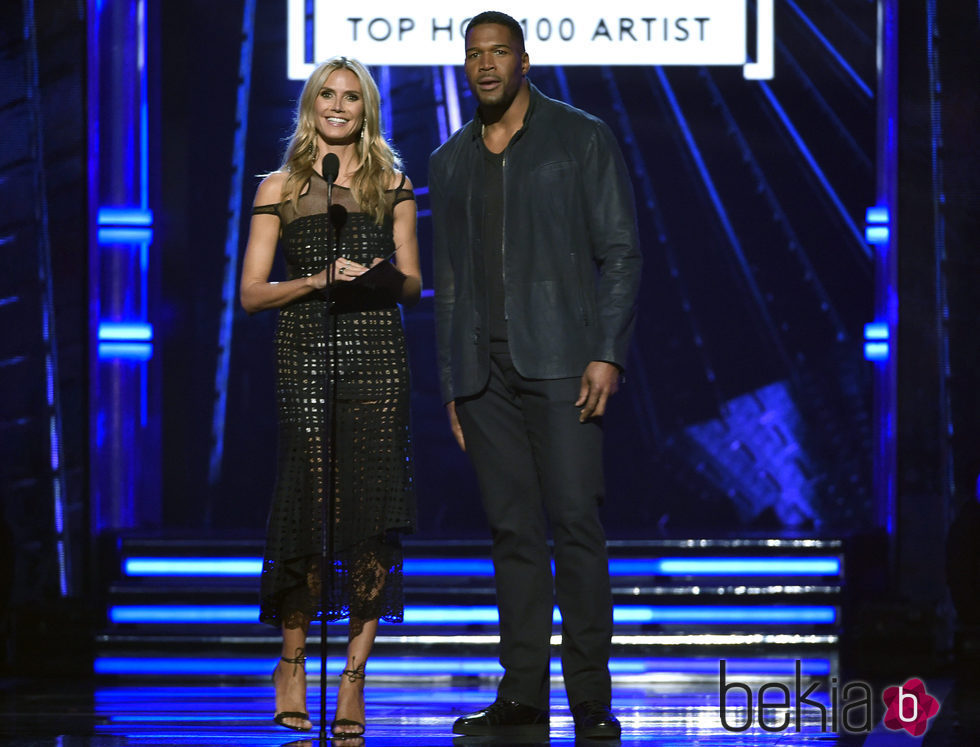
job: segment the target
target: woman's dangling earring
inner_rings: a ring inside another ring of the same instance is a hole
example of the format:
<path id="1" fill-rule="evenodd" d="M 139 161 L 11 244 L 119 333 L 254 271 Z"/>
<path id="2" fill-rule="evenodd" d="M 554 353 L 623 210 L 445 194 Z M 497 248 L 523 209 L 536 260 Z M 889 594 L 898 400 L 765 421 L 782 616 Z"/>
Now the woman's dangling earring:
<path id="1" fill-rule="evenodd" d="M 315 140 L 312 140 L 308 148 L 311 161 L 314 163 L 316 162 L 318 153 L 317 144 Z"/>

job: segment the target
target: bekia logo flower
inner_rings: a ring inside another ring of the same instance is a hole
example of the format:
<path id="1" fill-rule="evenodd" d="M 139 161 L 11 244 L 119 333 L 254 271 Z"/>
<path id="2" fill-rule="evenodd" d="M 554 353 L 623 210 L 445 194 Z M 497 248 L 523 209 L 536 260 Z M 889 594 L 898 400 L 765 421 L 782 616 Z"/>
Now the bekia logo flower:
<path id="1" fill-rule="evenodd" d="M 924 683 L 917 678 L 910 678 L 904 685 L 888 687 L 883 694 L 883 699 L 887 708 L 883 722 L 886 728 L 894 731 L 905 730 L 912 736 L 920 736 L 927 730 L 929 720 L 939 712 L 939 702 L 926 692 Z"/>

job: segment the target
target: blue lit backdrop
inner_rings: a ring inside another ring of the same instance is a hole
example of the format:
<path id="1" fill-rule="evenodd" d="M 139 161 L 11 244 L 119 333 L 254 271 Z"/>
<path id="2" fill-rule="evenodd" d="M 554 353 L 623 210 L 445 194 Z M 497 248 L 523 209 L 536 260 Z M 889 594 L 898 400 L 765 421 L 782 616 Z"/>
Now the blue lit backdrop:
<path id="1" fill-rule="evenodd" d="M 604 118 L 617 134 L 632 171 L 645 259 L 641 307 L 627 382 L 607 418 L 607 525 L 610 535 L 623 537 L 839 534 L 870 528 L 878 521 L 871 489 L 873 435 L 870 381 L 882 349 L 874 302 L 873 259 L 889 222 L 876 193 L 875 7 L 871 3 L 843 8 L 804 1 L 776 3 L 775 78 L 747 81 L 739 68 L 536 67 L 533 42 L 528 44 L 532 80 L 544 91 Z M 257 175 L 278 166 L 300 84 L 286 80 L 285 0 L 257 4 L 253 35 L 242 34 L 243 7 L 219 13 L 202 1 L 186 0 L 162 9 L 162 118 L 168 123 L 162 191 L 172 230 L 163 238 L 166 398 L 184 404 L 164 412 L 165 521 L 171 525 L 262 532 L 274 476 L 275 428 L 271 350 L 273 313 L 248 318 L 239 310 L 228 284 L 229 210 L 240 209 L 239 237 L 244 235 Z M 484 536 L 472 472 L 448 434 L 436 386 L 431 299 L 405 314 L 413 372 L 413 412 L 423 536 Z M 418 191 L 424 278 L 432 279 L 426 165 L 429 152 L 473 114 L 474 104 L 458 66 L 392 67 L 373 70 L 385 94 L 384 118 Z M 252 47 L 246 121 L 243 117 L 243 39 Z M 236 174 L 244 174 L 240 196 L 232 200 Z M 181 55 L 194 49 L 194 65 Z"/>

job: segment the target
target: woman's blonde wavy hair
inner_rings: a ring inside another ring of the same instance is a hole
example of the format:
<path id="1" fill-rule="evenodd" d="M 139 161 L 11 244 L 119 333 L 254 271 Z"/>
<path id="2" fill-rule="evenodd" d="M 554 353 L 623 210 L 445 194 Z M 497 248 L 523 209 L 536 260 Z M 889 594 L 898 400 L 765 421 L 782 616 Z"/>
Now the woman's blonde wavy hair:
<path id="1" fill-rule="evenodd" d="M 335 70 L 344 69 L 351 71 L 360 81 L 364 106 L 362 135 L 355 143 L 360 164 L 351 179 L 351 188 L 354 198 L 364 212 L 380 224 L 385 218 L 385 192 L 389 187 L 396 169 L 401 167 L 401 159 L 385 139 L 380 127 L 380 95 L 376 84 L 366 67 L 356 60 L 344 57 L 335 57 L 319 65 L 307 79 L 299 99 L 293 132 L 289 139 L 281 170 L 288 174 L 283 186 L 281 201 L 292 201 L 295 206 L 302 191 L 314 173 L 314 161 L 318 157 L 316 141 L 315 101 L 327 79 Z"/>

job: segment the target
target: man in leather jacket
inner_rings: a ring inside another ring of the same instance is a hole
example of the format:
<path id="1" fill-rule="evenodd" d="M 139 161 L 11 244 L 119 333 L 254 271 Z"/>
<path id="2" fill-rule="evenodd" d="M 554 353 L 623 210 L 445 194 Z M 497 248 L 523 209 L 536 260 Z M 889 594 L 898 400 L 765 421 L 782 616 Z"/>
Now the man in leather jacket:
<path id="1" fill-rule="evenodd" d="M 623 371 L 633 325 L 641 266 L 631 185 L 622 155 L 609 128 L 599 119 L 540 93 L 525 77 L 529 66 L 521 27 L 510 17 L 492 10 L 474 17 L 467 27 L 465 73 L 479 104 L 477 115 L 431 155 L 429 177 L 434 232 L 435 306 L 441 390 L 455 438 L 474 464 L 491 529 L 501 633 L 500 658 L 505 671 L 494 705 L 456 721 L 456 733 L 531 736 L 547 733 L 550 642 L 554 597 L 562 614 L 562 668 L 577 735 L 616 738 L 621 730 L 612 710 L 608 667 L 612 630 L 612 606 L 605 538 L 597 511 L 603 497 L 601 417 Z M 545 513 L 554 533 L 555 578 L 551 571 Z"/>

